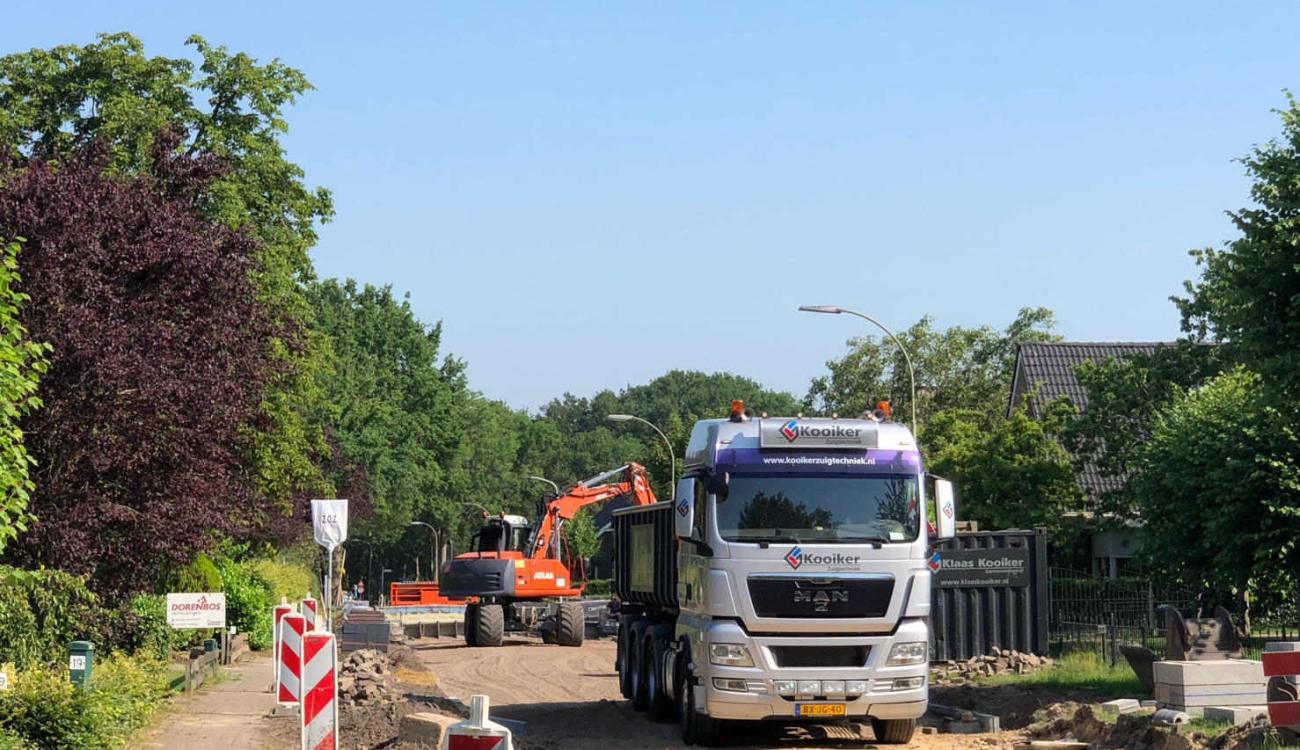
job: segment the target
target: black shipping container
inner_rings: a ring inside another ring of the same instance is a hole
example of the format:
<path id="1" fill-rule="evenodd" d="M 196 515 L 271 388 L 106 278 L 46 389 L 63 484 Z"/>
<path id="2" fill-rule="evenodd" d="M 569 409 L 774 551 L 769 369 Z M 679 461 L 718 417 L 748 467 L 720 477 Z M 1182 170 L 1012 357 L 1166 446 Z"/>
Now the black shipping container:
<path id="1" fill-rule="evenodd" d="M 933 571 L 931 621 L 935 660 L 964 660 L 987 654 L 995 647 L 1046 656 L 1048 652 L 1049 591 L 1046 529 L 959 533 L 956 538 L 936 543 L 931 561 Z"/>

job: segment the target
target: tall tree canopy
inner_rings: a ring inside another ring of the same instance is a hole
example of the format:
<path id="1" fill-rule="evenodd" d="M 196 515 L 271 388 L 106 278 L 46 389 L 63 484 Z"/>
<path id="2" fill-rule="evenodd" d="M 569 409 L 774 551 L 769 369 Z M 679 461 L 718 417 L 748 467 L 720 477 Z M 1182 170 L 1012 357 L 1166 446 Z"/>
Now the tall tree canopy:
<path id="1" fill-rule="evenodd" d="M 1201 268 L 1201 279 L 1186 283 L 1187 297 L 1174 299 L 1182 315 L 1184 329 L 1193 341 L 1211 339 L 1230 344 L 1235 358 L 1263 377 L 1266 384 L 1276 387 L 1278 395 L 1295 403 L 1300 396 L 1300 104 L 1288 93 L 1288 108 L 1279 112 L 1283 126 L 1282 136 L 1255 148 L 1241 161 L 1253 182 L 1250 193 L 1255 205 L 1228 213 L 1241 235 L 1222 250 L 1205 249 L 1192 252 Z"/>
<path id="2" fill-rule="evenodd" d="M 240 428 L 249 423 L 274 368 L 266 346 L 274 327 L 249 275 L 259 256 L 256 239 L 213 223 L 194 209 L 224 167 L 216 157 L 177 155 L 178 134 L 155 140 L 152 164 L 129 177 L 106 174 L 112 159 L 107 142 L 96 140 L 65 155 L 56 168 L 37 157 L 20 172 L 0 175 L 0 235 L 30 238 L 21 259 L 22 291 L 32 298 L 20 315 L 34 339 L 51 344 L 50 366 L 37 391 L 46 406 L 24 420 L 29 450 L 38 462 L 32 506 L 38 520 L 9 552 L 23 561 L 88 574 L 120 593 L 149 587 L 166 567 L 184 563 L 224 535 L 240 536 L 255 528 L 266 511 L 264 501 L 240 468 Z"/>
<path id="3" fill-rule="evenodd" d="M 141 42 L 129 33 L 101 34 L 95 43 L 32 50 L 0 57 L 0 154 L 21 164 L 28 157 L 55 164 L 90 138 L 103 138 L 108 144 L 108 164 L 114 171 L 137 175 L 153 168 L 156 134 L 174 125 L 185 136 L 168 144 L 178 155 L 215 154 L 232 167 L 214 178 L 195 205 L 210 218 L 232 228 L 246 228 L 261 240 L 255 250 L 257 263 L 245 269 L 256 280 L 258 299 L 270 315 L 272 354 L 286 365 L 276 367 L 261 396 L 259 428 L 249 431 L 250 470 L 260 489 L 283 504 L 329 488 L 312 458 L 327 452 L 320 432 L 305 419 L 322 395 L 315 378 L 327 365 L 328 343 L 309 335 L 302 325 L 310 311 L 300 284 L 314 276 L 308 250 L 316 241 L 315 223 L 333 216 L 330 192 L 305 186 L 303 169 L 287 159 L 279 139 L 288 130 L 283 109 L 312 87 L 302 73 L 276 60 L 262 65 L 245 53 L 232 53 L 195 35 L 187 41 L 200 56 L 198 64 L 186 58 L 148 57 Z"/>
<path id="4" fill-rule="evenodd" d="M 1006 329 L 952 327 L 939 330 L 928 316 L 897 335 L 909 352 L 916 377 L 918 428 L 923 435 L 928 416 L 947 409 L 1005 410 L 1010 390 L 1017 347 L 1021 342 L 1061 340 L 1052 332 L 1055 322 L 1052 312 L 1042 308 L 1024 308 Z M 907 362 L 896 344 L 886 336 L 856 337 L 848 341 L 849 352 L 842 358 L 827 362 L 829 374 L 813 379 L 806 399 L 808 408 L 827 413 L 855 415 L 871 409 L 880 400 L 890 401 L 894 418 L 906 422 L 910 417 L 911 388 Z"/>
<path id="5" fill-rule="evenodd" d="M 407 301 L 395 299 L 389 287 L 357 286 L 355 282 L 328 280 L 310 286 L 316 328 L 331 339 L 336 357 L 333 371 L 325 378 L 326 405 L 316 418 L 327 425 L 343 457 L 364 467 L 368 479 L 370 515 L 358 524 L 359 533 L 388 540 L 403 532 L 412 520 L 431 521 L 445 529 L 453 519 L 450 472 L 463 438 L 466 394 L 462 363 L 452 358 L 439 359 L 440 325 L 428 328 L 415 318 Z"/>

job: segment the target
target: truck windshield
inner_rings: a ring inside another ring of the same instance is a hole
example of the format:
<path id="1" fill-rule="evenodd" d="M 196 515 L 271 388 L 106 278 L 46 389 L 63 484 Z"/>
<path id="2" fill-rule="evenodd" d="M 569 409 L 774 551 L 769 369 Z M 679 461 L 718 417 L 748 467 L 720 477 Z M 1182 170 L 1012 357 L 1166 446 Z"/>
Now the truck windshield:
<path id="1" fill-rule="evenodd" d="M 716 502 L 716 523 L 722 539 L 735 542 L 800 542 L 845 543 L 872 541 L 885 543 L 915 541 L 920 525 L 918 479 L 913 475 L 844 476 L 750 476 L 731 474 L 727 499 Z"/>

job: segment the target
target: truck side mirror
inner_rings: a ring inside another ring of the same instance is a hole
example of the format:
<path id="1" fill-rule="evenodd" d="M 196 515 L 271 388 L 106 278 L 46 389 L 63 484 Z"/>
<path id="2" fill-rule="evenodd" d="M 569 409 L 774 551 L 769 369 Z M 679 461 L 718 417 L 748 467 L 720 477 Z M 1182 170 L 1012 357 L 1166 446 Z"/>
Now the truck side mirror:
<path id="1" fill-rule="evenodd" d="M 949 480 L 935 479 L 935 503 L 937 524 L 936 531 L 936 538 L 942 540 L 951 539 L 956 536 L 956 516 L 953 484 Z"/>
<path id="2" fill-rule="evenodd" d="M 730 477 L 728 472 L 707 474 L 706 489 L 708 493 L 714 495 L 720 501 L 726 499 L 729 493 L 729 481 Z"/>
<path id="3" fill-rule="evenodd" d="M 693 535 L 694 521 L 694 486 L 695 478 L 684 478 L 678 481 L 674 496 L 674 533 L 677 538 L 689 538 Z"/>

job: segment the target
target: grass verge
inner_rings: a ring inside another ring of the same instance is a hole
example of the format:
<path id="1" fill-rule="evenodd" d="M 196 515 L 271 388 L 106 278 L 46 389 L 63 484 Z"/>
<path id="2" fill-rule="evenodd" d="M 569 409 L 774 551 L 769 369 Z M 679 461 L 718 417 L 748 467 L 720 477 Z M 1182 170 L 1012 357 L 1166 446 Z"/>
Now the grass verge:
<path id="1" fill-rule="evenodd" d="M 1001 685 L 1029 685 L 1065 689 L 1088 690 L 1104 696 L 1134 696 L 1144 694 L 1143 687 L 1125 661 L 1112 666 L 1097 654 L 1089 652 L 1075 652 L 1056 659 L 1055 666 L 1025 675 L 997 675 L 979 679 L 980 684 Z"/>

